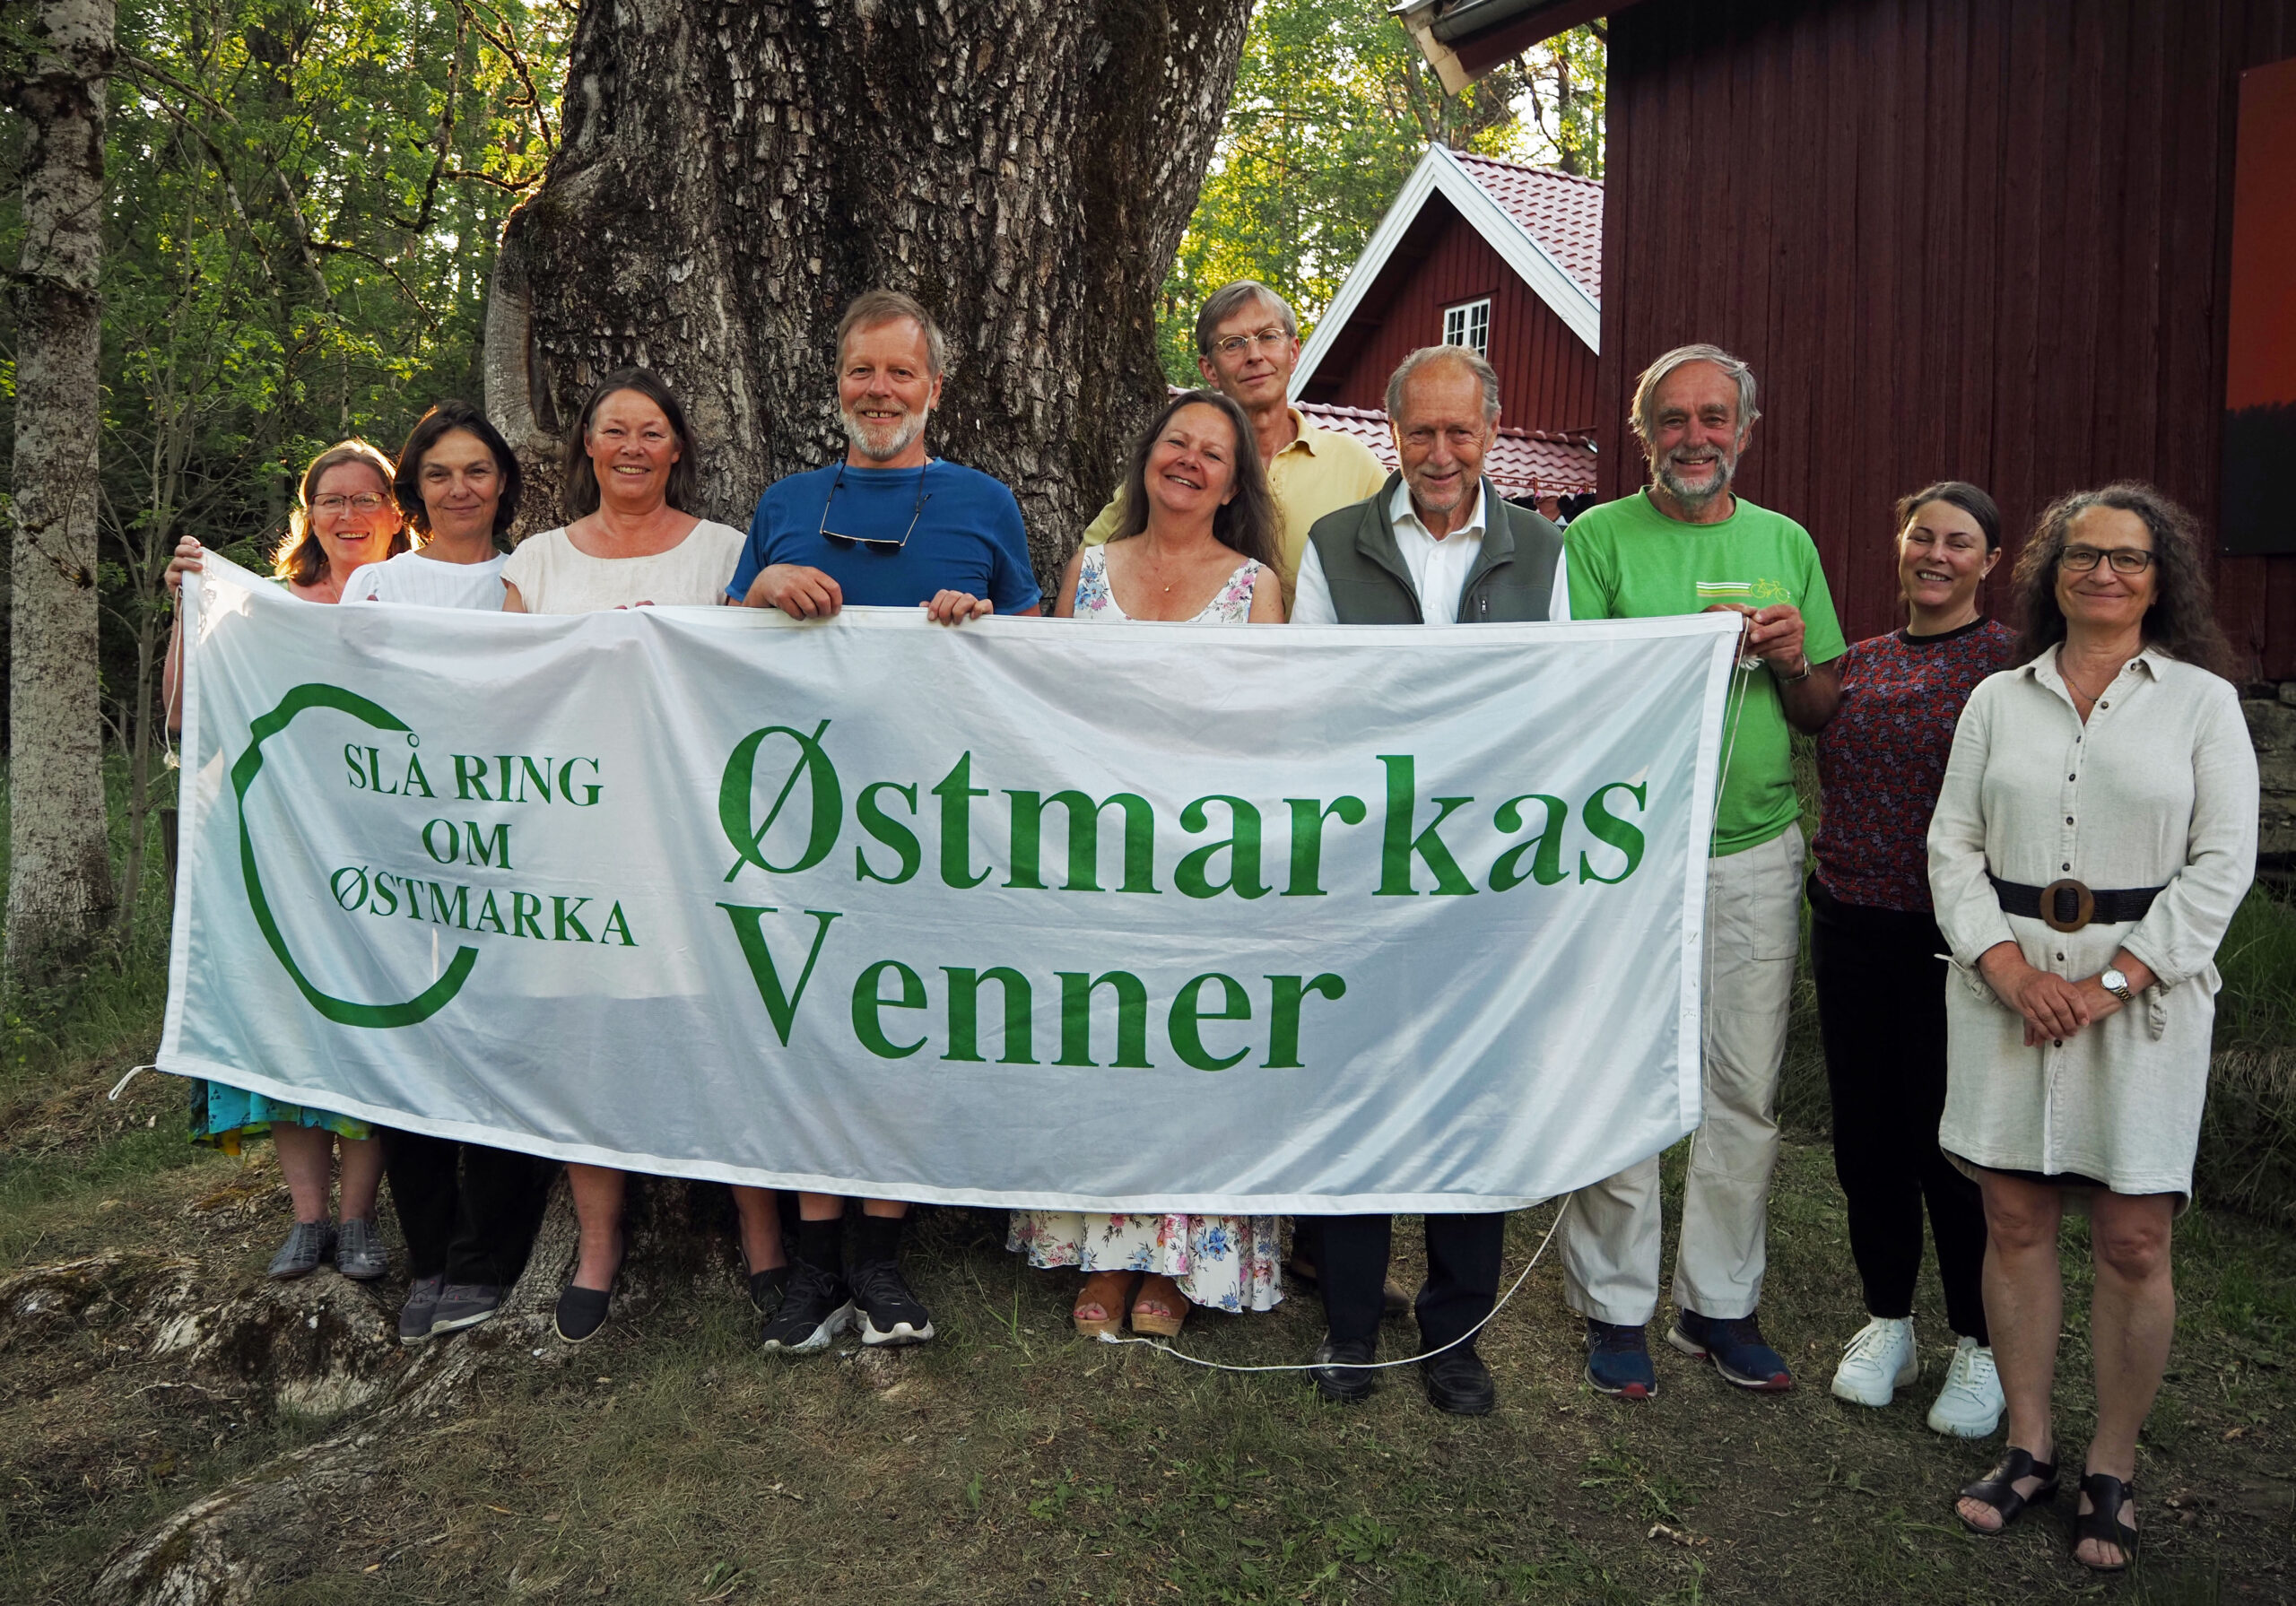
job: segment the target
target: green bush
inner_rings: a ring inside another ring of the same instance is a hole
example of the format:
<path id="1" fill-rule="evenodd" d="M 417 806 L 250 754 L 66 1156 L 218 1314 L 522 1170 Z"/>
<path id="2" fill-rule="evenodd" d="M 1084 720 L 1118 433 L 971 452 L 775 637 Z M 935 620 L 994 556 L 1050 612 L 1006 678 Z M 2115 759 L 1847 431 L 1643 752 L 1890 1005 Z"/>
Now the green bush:
<path id="1" fill-rule="evenodd" d="M 2212 1207 L 2231 1209 L 2281 1226 L 2296 1228 L 2296 1050 L 2286 1046 L 2274 1049 L 2235 1049 L 2214 1055 L 2195 1168 L 2195 1194 Z"/>

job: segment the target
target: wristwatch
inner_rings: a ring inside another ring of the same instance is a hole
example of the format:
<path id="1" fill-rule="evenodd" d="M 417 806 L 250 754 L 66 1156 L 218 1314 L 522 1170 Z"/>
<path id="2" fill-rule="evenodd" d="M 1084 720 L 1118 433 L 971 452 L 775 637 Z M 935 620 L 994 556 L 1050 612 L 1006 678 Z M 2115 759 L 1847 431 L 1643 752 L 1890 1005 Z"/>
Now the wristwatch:
<path id="1" fill-rule="evenodd" d="M 1802 664 L 1798 673 L 1788 674 L 1779 673 L 1773 665 L 1772 673 L 1779 684 L 1796 684 L 1809 678 L 1813 670 L 1813 664 L 1805 653 L 1802 658 Z"/>
<path id="2" fill-rule="evenodd" d="M 2109 967 L 2100 972 L 2098 978 L 2101 986 L 2126 1006 L 2133 1002 L 2133 994 L 2126 977 L 2117 968 Z"/>

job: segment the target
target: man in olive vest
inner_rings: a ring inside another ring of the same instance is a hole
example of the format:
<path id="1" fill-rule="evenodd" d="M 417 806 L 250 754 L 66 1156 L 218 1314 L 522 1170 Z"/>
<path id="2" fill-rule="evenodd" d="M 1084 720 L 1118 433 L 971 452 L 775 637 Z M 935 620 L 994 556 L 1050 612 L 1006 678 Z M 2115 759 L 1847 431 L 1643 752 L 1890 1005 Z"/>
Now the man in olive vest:
<path id="1" fill-rule="evenodd" d="M 1563 536 L 1547 518 L 1504 501 L 1481 470 L 1498 431 L 1500 386 L 1491 365 L 1467 347 L 1437 346 L 1415 351 L 1396 369 L 1386 401 L 1402 467 L 1372 497 L 1316 521 L 1299 569 L 1294 624 L 1433 624 L 1567 620 L 1570 616 Z M 1466 1416 L 1488 1412 L 1495 1403 L 1492 1376 L 1466 1336 L 1493 1308 L 1500 1273 L 1504 1214 L 1429 1214 L 1425 1219 L 1428 1276 L 1415 1300 L 1426 1391 L 1438 1409 Z M 1318 1263 L 1329 1330 L 1309 1376 L 1325 1398 L 1350 1403 L 1370 1395 L 1393 1219 L 1366 1215 L 1322 1219 Z"/>

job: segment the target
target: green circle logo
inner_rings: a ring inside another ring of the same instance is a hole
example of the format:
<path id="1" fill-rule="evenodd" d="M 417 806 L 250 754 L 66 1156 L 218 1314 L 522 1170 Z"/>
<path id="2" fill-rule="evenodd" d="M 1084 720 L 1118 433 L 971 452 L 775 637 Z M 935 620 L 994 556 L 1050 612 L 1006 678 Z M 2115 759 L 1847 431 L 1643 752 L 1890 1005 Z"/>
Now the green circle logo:
<path id="1" fill-rule="evenodd" d="M 411 728 L 372 701 L 336 687 L 311 682 L 291 690 L 274 709 L 252 722 L 249 744 L 232 767 L 231 778 L 239 814 L 239 829 L 241 868 L 248 902 L 267 943 L 309 1003 L 326 1018 L 340 1026 L 388 1028 L 422 1023 L 454 998 L 471 973 L 479 955 L 474 946 L 460 946 L 442 974 L 416 997 L 395 1004 L 360 1003 L 334 997 L 313 985 L 292 956 L 271 911 L 263 887 L 247 819 L 246 795 L 263 767 L 263 742 L 283 731 L 300 713 L 312 708 L 336 708 L 382 732 L 404 733 Z"/>

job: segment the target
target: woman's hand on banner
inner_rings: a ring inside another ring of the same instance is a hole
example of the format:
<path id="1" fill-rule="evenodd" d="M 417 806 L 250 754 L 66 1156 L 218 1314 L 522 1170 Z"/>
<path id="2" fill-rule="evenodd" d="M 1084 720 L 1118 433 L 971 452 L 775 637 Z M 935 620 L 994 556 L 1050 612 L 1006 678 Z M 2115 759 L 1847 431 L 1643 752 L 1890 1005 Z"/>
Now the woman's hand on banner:
<path id="1" fill-rule="evenodd" d="M 204 548 L 196 538 L 187 535 L 180 538 L 164 575 L 164 582 L 170 592 L 179 592 L 182 574 L 186 572 L 201 573 Z"/>
<path id="2" fill-rule="evenodd" d="M 938 592 L 927 602 L 921 605 L 935 622 L 945 625 L 957 625 L 967 620 L 989 617 L 994 612 L 992 601 L 956 590 L 944 589 Z"/>

